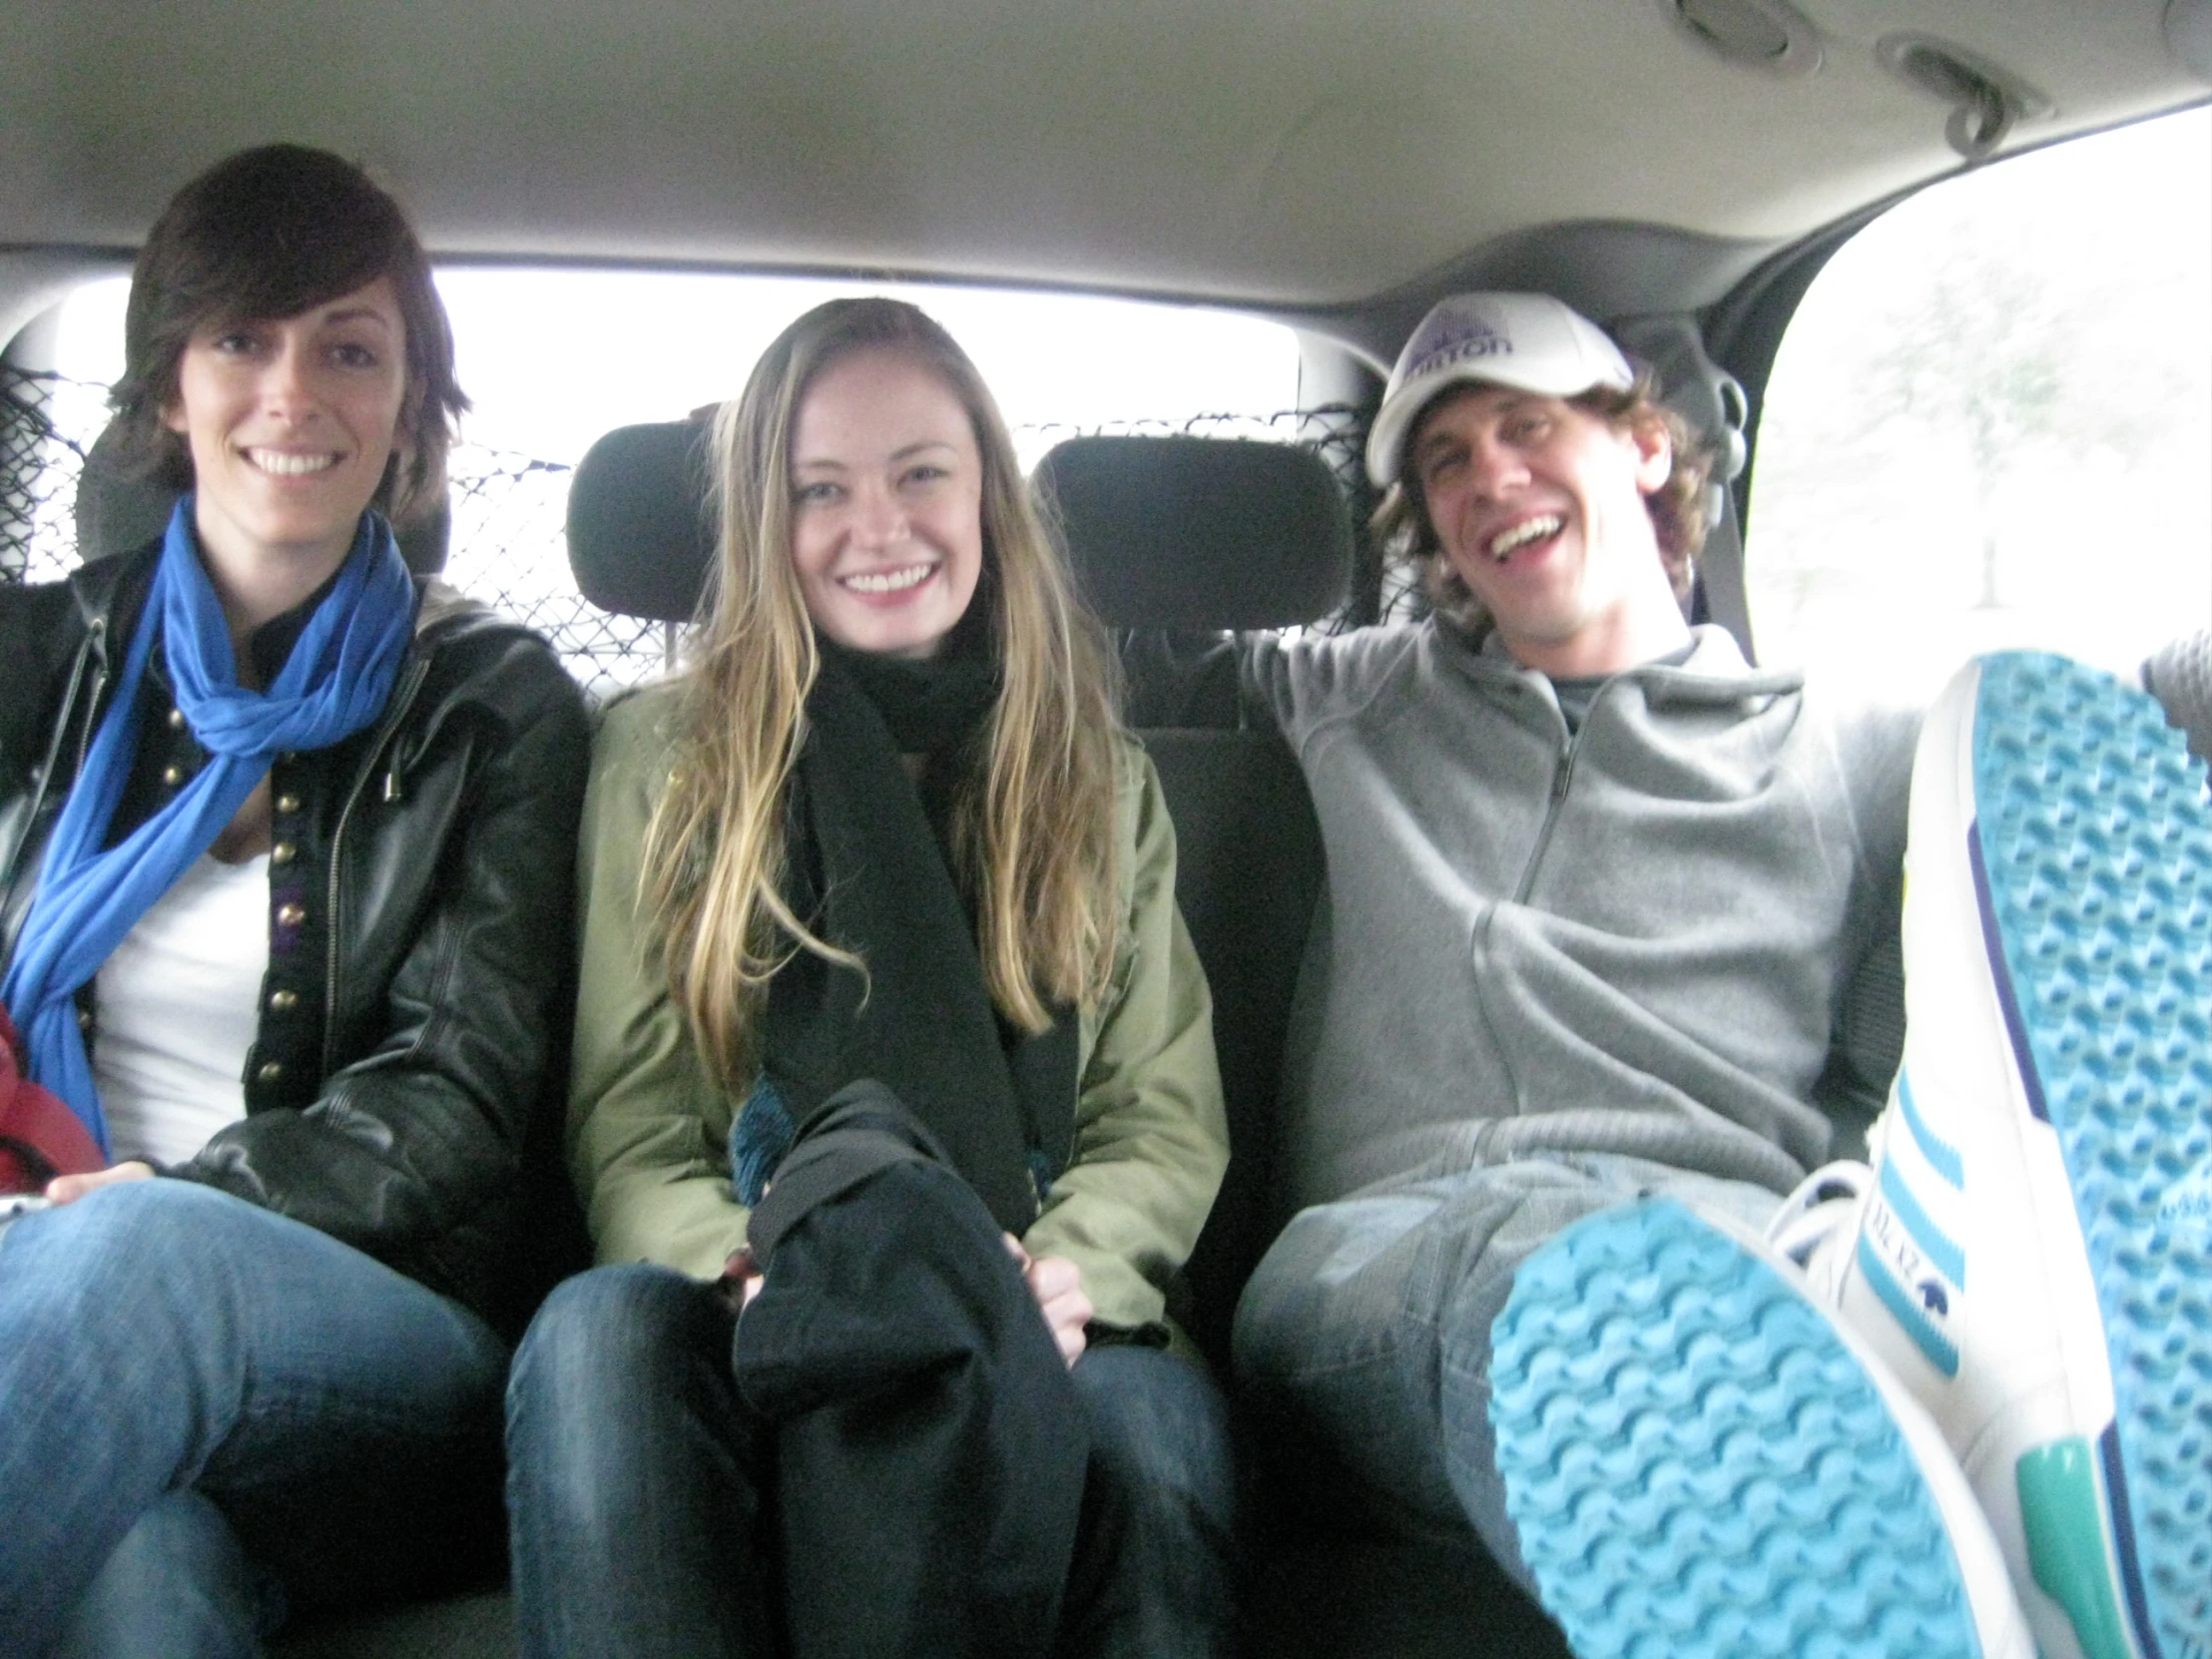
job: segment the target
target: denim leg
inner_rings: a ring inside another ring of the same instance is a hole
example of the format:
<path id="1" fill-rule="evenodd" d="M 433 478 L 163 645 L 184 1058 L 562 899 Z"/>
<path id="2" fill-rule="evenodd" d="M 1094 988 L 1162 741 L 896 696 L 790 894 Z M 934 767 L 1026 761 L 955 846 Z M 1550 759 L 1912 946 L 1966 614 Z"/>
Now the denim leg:
<path id="1" fill-rule="evenodd" d="M 1060 1654 L 1063 1659 L 1202 1659 L 1228 1651 L 1236 1615 L 1236 1480 L 1227 1402 L 1203 1366 L 1169 1352 L 1133 1346 L 1087 1350 L 1071 1372 L 1092 1437 L 1084 1513 Z"/>
<path id="2" fill-rule="evenodd" d="M 289 1567 L 315 1567 L 314 1554 L 359 1555 L 348 1540 L 420 1530 L 414 1491 L 434 1491 L 495 1430 L 504 1346 L 469 1312 L 314 1230 L 206 1187 L 163 1179 L 105 1187 L 70 1205 L 22 1218 L 0 1240 L 0 1655 L 42 1655 L 59 1636 L 69 1613 L 141 1518 L 168 1493 L 194 1487 L 222 1504 L 252 1556 L 257 1535 L 281 1531 Z M 388 1584 L 396 1572 L 385 1556 L 345 1563 L 353 1580 Z M 302 1493 L 344 1491 L 346 1505 L 301 1504 Z M 241 1528 L 239 1512 L 281 1519 L 281 1527 Z"/>
<path id="3" fill-rule="evenodd" d="M 1584 1155 L 1528 1159 L 1404 1180 L 1299 1213 L 1252 1275 L 1239 1307 L 1233 1338 L 1238 1375 L 1257 1399 L 1323 1438 L 1348 1468 L 1433 1525 L 1472 1528 L 1501 1565 L 1534 1594 L 1505 1510 L 1489 1419 L 1490 1332 L 1521 1262 L 1576 1219 L 1645 1194 L 1671 1195 L 1761 1224 L 1780 1201 L 1770 1191 L 1621 1157 Z"/>
<path id="4" fill-rule="evenodd" d="M 717 1654 L 765 1657 L 779 1651 L 760 1557 L 761 1459 L 751 1416 L 736 1393 L 731 1358 L 735 1316 L 712 1288 L 657 1266 L 633 1265 L 596 1269 L 560 1285 L 537 1315 L 518 1352 L 508 1390 L 508 1484 L 517 1631 L 524 1659 L 619 1653 L 627 1659 L 706 1659 Z"/>
<path id="5" fill-rule="evenodd" d="M 74 1608 L 52 1659 L 129 1659 L 158 1652 L 166 1659 L 236 1659 L 260 1653 L 259 1640 L 272 1632 L 281 1613 L 282 1592 L 248 1556 L 227 1519 L 211 1498 L 187 1489 L 168 1494 L 144 1511 Z"/>

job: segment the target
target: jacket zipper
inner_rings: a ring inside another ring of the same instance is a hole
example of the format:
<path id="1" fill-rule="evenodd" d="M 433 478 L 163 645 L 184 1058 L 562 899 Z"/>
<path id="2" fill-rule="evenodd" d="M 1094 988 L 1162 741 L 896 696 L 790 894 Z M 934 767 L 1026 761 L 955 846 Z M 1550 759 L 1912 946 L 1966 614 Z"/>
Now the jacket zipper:
<path id="1" fill-rule="evenodd" d="M 327 945 L 321 1071 L 326 1078 L 334 1069 L 334 1048 L 340 956 L 338 893 L 343 838 L 354 805 L 359 801 L 409 710 L 428 672 L 428 657 L 418 657 L 409 665 L 406 678 L 394 693 L 377 737 L 342 801 L 331 838 L 325 904 Z M 383 790 L 385 801 L 398 799 L 399 759 L 395 755 Z"/>
<path id="2" fill-rule="evenodd" d="M 1566 743 L 1556 762 L 1544 818 L 1514 895 L 1514 903 L 1526 903 L 1555 826 L 1569 791 L 1581 742 L 1611 684 L 1610 680 L 1594 694 L 1584 714 L 1580 729 L 1569 733 Z"/>

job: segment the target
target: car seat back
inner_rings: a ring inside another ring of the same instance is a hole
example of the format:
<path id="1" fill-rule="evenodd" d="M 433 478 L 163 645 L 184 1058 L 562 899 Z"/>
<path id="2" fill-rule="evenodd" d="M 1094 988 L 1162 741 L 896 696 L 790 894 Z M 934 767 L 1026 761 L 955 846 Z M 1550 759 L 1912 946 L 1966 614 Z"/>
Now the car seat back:
<path id="1" fill-rule="evenodd" d="M 1184 1277 L 1190 1298 L 1178 1315 L 1225 1376 L 1236 1298 L 1272 1236 L 1277 1105 L 1286 1033 L 1308 932 L 1325 871 L 1319 828 L 1299 766 L 1278 735 L 1231 721 L 1216 729 L 1169 723 L 1189 718 L 1173 696 L 1145 681 L 1142 656 L 1125 652 L 1136 731 L 1157 767 L 1178 837 L 1178 900 L 1209 980 L 1231 1135 L 1231 1161 L 1224 1187 Z M 1281 444 L 1192 437 L 1113 436 L 1073 438 L 1053 448 L 1037 469 L 1032 488 L 1060 524 L 1079 585 L 1109 629 L 1198 636 L 1312 624 L 1342 607 L 1350 587 L 1354 542 L 1345 494 L 1325 464 L 1311 452 Z"/>

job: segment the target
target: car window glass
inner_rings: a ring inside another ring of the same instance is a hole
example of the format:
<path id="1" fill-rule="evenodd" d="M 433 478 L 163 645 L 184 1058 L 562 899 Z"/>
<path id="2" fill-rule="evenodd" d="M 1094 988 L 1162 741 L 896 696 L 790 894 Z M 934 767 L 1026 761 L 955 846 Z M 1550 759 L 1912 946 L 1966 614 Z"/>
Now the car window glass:
<path id="1" fill-rule="evenodd" d="M 2200 109 L 2050 148 L 1953 179 L 1910 199 L 1847 243 L 1813 283 L 1783 341 L 1765 397 L 1751 498 L 1745 569 L 1760 658 L 1922 700 L 1970 654 L 2018 646 L 2054 649 L 2128 673 L 2162 643 L 2212 621 L 2212 111 Z"/>
<path id="2" fill-rule="evenodd" d="M 578 676 L 599 692 L 661 671 L 672 643 L 662 626 L 600 614 L 574 592 L 562 530 L 569 471 L 593 441 L 618 425 L 683 418 L 697 407 L 737 395 L 761 350 L 799 313 L 836 294 L 891 292 L 928 308 L 969 351 L 999 401 L 1025 468 L 1064 436 L 1094 431 L 1177 431 L 1313 442 L 1315 423 L 1301 419 L 1298 335 L 1281 324 L 1228 311 L 1046 292 L 747 276 L 458 267 L 436 276 L 454 325 L 460 382 L 474 400 L 449 463 L 453 520 L 446 579 L 548 633 Z M 69 464 L 105 423 L 104 386 L 120 374 L 125 278 L 86 283 L 61 306 L 54 353 L 61 378 L 38 384 L 43 414 L 64 441 L 50 444 L 49 482 L 38 487 L 27 577 L 50 580 L 73 564 Z"/>
<path id="3" fill-rule="evenodd" d="M 1282 324 L 1226 311 L 1079 295 L 966 287 L 874 284 L 795 278 L 462 267 L 440 270 L 436 279 L 454 325 L 459 377 L 476 405 L 463 424 L 467 442 L 571 465 L 596 437 L 621 424 L 681 418 L 700 405 L 737 395 L 757 356 L 791 319 L 826 298 L 887 292 L 922 305 L 942 322 L 974 357 L 1016 436 L 1025 467 L 1067 431 L 1184 422 L 1202 414 L 1260 419 L 1296 407 L 1299 376 L 1297 336 Z M 106 382 L 120 374 L 122 318 L 129 283 L 121 277 L 82 286 L 61 309 L 59 367 L 72 378 Z"/>

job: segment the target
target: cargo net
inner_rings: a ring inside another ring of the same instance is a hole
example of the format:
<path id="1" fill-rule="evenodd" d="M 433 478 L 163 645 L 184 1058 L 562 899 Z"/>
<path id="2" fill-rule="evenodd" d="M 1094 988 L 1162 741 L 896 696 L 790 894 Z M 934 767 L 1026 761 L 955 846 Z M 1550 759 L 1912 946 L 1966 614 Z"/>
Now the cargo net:
<path id="1" fill-rule="evenodd" d="M 76 565 L 75 508 L 78 478 L 92 443 L 108 421 L 106 387 L 0 365 L 0 583 L 17 584 L 58 580 Z"/>
<path id="2" fill-rule="evenodd" d="M 543 634 L 594 698 L 662 675 L 679 657 L 681 628 L 600 610 L 577 592 L 569 567 L 563 522 L 572 466 L 465 443 L 448 456 L 452 531 L 443 578 L 462 591 Z M 105 386 L 0 364 L 0 586 L 59 580 L 77 564 L 77 485 L 88 455 L 109 417 Z M 1344 485 L 1360 525 L 1373 501 L 1361 465 L 1360 435 L 1353 410 L 1329 407 L 1268 416 L 1215 415 L 1087 428 L 1046 424 L 1016 429 L 1016 445 L 1025 456 L 1039 455 L 1060 439 L 1097 432 L 1232 437 L 1302 444 L 1321 456 Z M 1381 574 L 1362 535 L 1353 604 L 1332 627 L 1373 619 Z"/>

